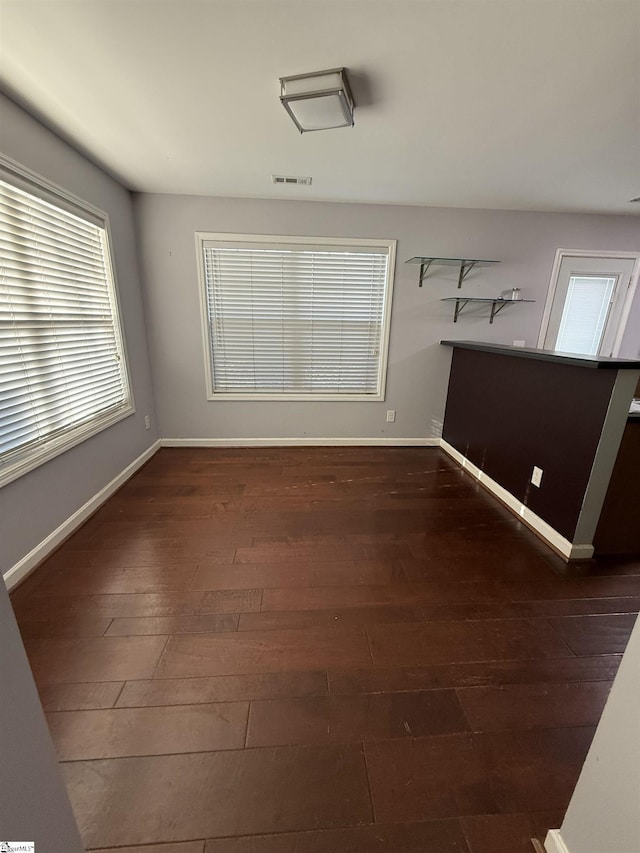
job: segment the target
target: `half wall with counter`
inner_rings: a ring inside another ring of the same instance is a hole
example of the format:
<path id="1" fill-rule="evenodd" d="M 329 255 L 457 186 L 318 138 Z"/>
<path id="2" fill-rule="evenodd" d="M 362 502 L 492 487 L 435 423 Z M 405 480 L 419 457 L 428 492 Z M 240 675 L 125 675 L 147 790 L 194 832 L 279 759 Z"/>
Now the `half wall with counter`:
<path id="1" fill-rule="evenodd" d="M 445 450 L 566 559 L 589 559 L 594 553 L 594 538 L 627 421 L 630 404 L 640 376 L 640 361 L 582 356 L 478 342 L 445 340 L 440 343 L 453 348 L 442 443 Z M 534 466 L 542 471 L 539 487 L 531 483 Z"/>

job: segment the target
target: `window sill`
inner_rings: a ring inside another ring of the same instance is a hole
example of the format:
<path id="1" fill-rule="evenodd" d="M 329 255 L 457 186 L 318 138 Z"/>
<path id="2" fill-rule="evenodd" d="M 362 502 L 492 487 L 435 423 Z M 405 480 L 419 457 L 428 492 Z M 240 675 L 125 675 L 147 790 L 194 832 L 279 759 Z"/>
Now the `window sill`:
<path id="1" fill-rule="evenodd" d="M 385 401 L 384 393 L 367 394 L 357 393 L 351 394 L 319 393 L 315 394 L 293 393 L 289 392 L 275 393 L 243 392 L 210 392 L 206 398 L 210 401 L 226 401 L 247 402 L 264 401 L 279 402 L 283 401 L 292 402 L 376 402 Z"/>
<path id="2" fill-rule="evenodd" d="M 126 405 L 104 416 L 95 419 L 41 446 L 34 448 L 31 452 L 25 451 L 23 455 L 10 462 L 0 465 L 0 487 L 4 486 L 77 445 L 101 432 L 114 424 L 135 413 L 135 407 L 132 401 Z"/>

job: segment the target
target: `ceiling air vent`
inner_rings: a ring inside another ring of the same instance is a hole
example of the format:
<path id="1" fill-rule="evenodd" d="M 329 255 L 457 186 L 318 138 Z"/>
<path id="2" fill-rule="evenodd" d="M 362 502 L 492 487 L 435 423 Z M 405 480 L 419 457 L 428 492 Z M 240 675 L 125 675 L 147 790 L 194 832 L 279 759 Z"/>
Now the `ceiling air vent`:
<path id="1" fill-rule="evenodd" d="M 298 177 L 292 176 L 272 175 L 272 180 L 274 184 L 297 185 L 310 186 L 312 182 L 312 177 Z"/>

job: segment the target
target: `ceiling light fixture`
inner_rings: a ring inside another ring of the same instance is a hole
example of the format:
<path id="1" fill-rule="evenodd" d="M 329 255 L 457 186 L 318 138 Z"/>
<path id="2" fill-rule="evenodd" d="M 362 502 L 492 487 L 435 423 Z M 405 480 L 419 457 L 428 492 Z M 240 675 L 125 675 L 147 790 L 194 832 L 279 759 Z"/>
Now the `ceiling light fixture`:
<path id="1" fill-rule="evenodd" d="M 280 100 L 301 133 L 312 131 L 353 126 L 354 122 L 353 115 L 355 105 L 348 82 L 345 67 L 312 73 L 280 78 L 281 90 Z"/>

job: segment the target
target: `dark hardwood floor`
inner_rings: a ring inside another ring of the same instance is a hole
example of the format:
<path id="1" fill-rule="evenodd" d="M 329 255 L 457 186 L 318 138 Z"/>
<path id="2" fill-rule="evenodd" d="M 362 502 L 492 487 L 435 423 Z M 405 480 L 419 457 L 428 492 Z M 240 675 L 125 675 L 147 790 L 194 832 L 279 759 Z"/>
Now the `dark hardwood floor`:
<path id="1" fill-rule="evenodd" d="M 533 853 L 530 839 L 560 825 L 640 605 L 640 560 L 588 564 L 569 578 L 563 562 L 435 448 L 307 448 L 303 449 L 163 449 L 13 594 L 12 599 L 86 847 L 134 853 Z"/>

